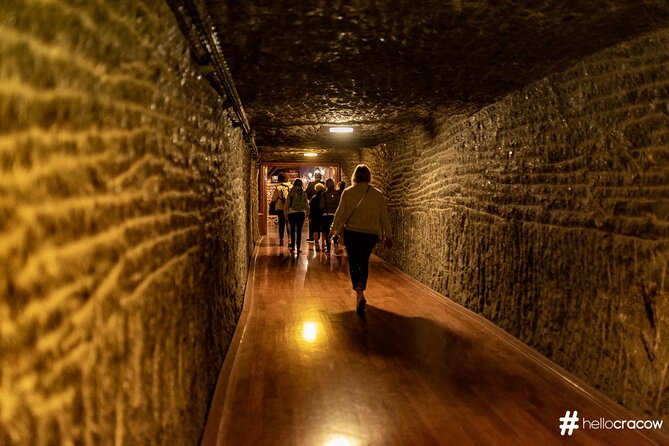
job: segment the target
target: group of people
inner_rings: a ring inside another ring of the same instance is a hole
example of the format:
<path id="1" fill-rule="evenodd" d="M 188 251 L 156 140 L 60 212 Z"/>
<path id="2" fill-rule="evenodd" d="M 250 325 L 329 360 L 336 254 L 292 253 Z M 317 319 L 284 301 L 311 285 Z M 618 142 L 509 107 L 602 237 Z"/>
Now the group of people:
<path id="1" fill-rule="evenodd" d="M 331 252 L 331 240 L 328 236 L 343 192 L 346 186 L 345 182 L 341 181 L 336 189 L 334 179 L 328 179 L 324 184 L 321 173 L 316 172 L 314 181 L 310 182 L 305 190 L 303 190 L 303 181 L 298 178 L 291 184 L 281 172 L 278 176 L 279 183 L 275 189 L 272 199 L 275 203 L 278 219 L 279 242 L 280 246 L 284 246 L 284 231 L 289 237 L 289 247 L 291 252 L 301 253 L 302 229 L 305 221 L 308 217 L 309 233 L 308 242 L 314 242 L 315 250 Z M 287 220 L 290 228 L 285 228 Z"/>
<path id="2" fill-rule="evenodd" d="M 289 247 L 291 252 L 301 252 L 301 235 L 305 218 L 309 217 L 309 234 L 315 245 L 315 250 L 331 251 L 331 241 L 337 237 L 343 236 L 348 258 L 350 276 L 357 301 L 357 313 L 363 313 L 366 302 L 364 292 L 367 283 L 369 259 L 375 245 L 383 238 L 388 247 L 392 246 L 390 224 L 385 199 L 382 193 L 371 185 L 371 172 L 366 165 L 360 164 L 355 168 L 353 176 L 353 185 L 347 188 L 342 181 L 336 190 L 334 180 L 328 179 L 324 184 L 320 173 L 316 173 L 314 181 L 309 183 L 305 192 L 302 179 L 295 179 L 293 183 L 287 182 L 284 173 L 279 174 L 279 181 L 272 198 L 275 204 L 279 221 L 279 244 L 283 246 L 285 223 L 286 219 L 290 227 L 290 240 Z"/>
<path id="3" fill-rule="evenodd" d="M 328 179 L 324 184 L 321 175 L 318 171 L 315 175 L 315 180 L 309 183 L 306 192 L 310 204 L 309 211 L 309 235 L 308 242 L 314 242 L 316 252 L 321 250 L 331 253 L 331 239 L 328 237 L 341 196 L 346 187 L 346 183 L 341 181 L 336 189 L 334 179 Z"/>

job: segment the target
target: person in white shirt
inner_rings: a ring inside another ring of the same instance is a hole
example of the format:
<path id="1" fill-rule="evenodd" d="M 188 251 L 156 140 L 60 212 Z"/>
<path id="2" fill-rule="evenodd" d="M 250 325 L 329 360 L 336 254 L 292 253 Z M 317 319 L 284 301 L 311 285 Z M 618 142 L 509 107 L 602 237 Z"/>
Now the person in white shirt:
<path id="1" fill-rule="evenodd" d="M 358 314 L 363 315 L 366 302 L 364 292 L 367 283 L 369 259 L 374 247 L 379 240 L 384 240 L 387 247 L 392 246 L 391 229 L 385 198 L 379 190 L 371 186 L 371 173 L 367 165 L 361 164 L 355 168 L 353 176 L 353 186 L 346 188 L 343 193 L 333 221 L 330 237 L 343 233 L 348 258 L 351 281 L 356 294 L 357 303 L 356 308 Z"/>
<path id="2" fill-rule="evenodd" d="M 285 222 L 287 218 L 287 210 L 286 201 L 288 197 L 290 187 L 290 183 L 286 181 L 285 174 L 279 172 L 278 177 L 279 183 L 275 189 L 271 200 L 276 202 L 276 206 L 278 221 L 279 245 L 283 246 Z M 289 233 L 287 229 L 285 233 Z"/>
<path id="3" fill-rule="evenodd" d="M 309 204 L 307 195 L 303 189 L 303 182 L 300 178 L 294 180 L 292 189 L 289 192 L 286 205 L 288 208 L 288 219 L 290 227 L 291 242 L 289 246 L 291 253 L 297 250 L 298 255 L 301 251 L 301 235 L 305 217 L 309 212 Z"/>

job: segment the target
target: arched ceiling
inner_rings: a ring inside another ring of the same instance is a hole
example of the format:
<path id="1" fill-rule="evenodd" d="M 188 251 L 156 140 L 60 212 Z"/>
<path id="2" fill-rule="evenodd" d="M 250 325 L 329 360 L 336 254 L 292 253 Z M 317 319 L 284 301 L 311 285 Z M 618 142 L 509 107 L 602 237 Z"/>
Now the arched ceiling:
<path id="1" fill-rule="evenodd" d="M 430 116 L 435 109 L 448 113 L 461 113 L 479 108 L 514 90 L 563 68 L 590 53 L 638 35 L 669 26 L 669 0 L 411 0 L 379 0 L 357 1 L 327 0 L 298 1 L 290 0 L 205 0 L 206 7 L 221 39 L 221 46 L 260 149 L 268 146 L 307 147 L 361 147 L 387 141 Z M 352 124 L 356 126 L 355 134 L 335 139 L 325 131 L 331 124 Z"/>

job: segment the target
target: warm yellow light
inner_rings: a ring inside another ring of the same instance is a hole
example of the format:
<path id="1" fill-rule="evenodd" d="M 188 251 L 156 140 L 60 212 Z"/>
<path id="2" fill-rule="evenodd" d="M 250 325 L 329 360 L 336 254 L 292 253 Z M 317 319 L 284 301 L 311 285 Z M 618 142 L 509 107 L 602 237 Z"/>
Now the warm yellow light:
<path id="1" fill-rule="evenodd" d="M 305 322 L 303 326 L 302 337 L 305 341 L 310 342 L 314 342 L 316 339 L 318 331 L 318 327 L 316 323 L 312 322 Z"/>
<path id="2" fill-rule="evenodd" d="M 352 133 L 354 129 L 351 127 L 330 127 L 329 130 L 329 132 L 334 133 Z"/>
<path id="3" fill-rule="evenodd" d="M 313 152 L 308 152 L 303 154 L 305 155 L 303 156 L 308 157 L 314 157 L 318 156 L 318 154 Z"/>
<path id="4" fill-rule="evenodd" d="M 324 445 L 327 446 L 351 446 L 351 442 L 345 438 L 341 437 L 337 437 L 329 441 Z"/>

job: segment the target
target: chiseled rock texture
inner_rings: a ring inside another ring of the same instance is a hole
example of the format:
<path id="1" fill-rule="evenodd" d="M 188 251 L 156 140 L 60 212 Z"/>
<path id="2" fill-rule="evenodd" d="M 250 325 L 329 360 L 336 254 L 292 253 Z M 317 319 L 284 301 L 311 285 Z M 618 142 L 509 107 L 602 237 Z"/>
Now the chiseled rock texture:
<path id="1" fill-rule="evenodd" d="M 362 161 L 372 166 L 375 181 L 387 194 L 396 241 L 394 249 L 379 253 L 415 278 L 482 315 L 618 401 L 640 416 L 667 417 L 669 376 L 669 286 L 667 274 L 669 254 L 669 29 L 623 43 L 585 58 L 566 71 L 538 81 L 473 114 L 444 118 L 436 113 L 433 125 L 418 129 L 401 140 L 362 151 Z"/>
<path id="2" fill-rule="evenodd" d="M 356 132 L 346 138 L 358 148 L 376 145 L 408 131 L 430 115 L 435 107 L 441 107 L 444 113 L 457 114 L 473 106 L 480 108 L 535 81 L 565 69 L 588 55 L 646 33 L 669 27 L 669 2 L 665 0 L 466 0 L 381 0 L 365 1 L 331 0 L 274 1 L 262 0 L 201 0 L 221 35 L 221 42 L 240 96 L 260 146 L 281 144 L 302 147 L 343 143 L 346 139 L 335 139 L 324 130 L 330 124 L 356 125 Z"/>
<path id="3" fill-rule="evenodd" d="M 97 2 L 3 0 L 0 4 L 0 316 L 0 445 L 196 444 L 203 427 L 211 393 L 241 305 L 252 243 L 249 180 L 256 177 L 240 131 L 223 114 L 219 96 L 203 79 L 199 79 L 173 15 L 164 2 L 129 0 L 115 3 Z"/>

